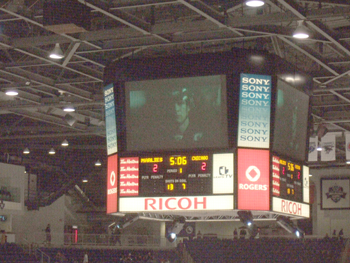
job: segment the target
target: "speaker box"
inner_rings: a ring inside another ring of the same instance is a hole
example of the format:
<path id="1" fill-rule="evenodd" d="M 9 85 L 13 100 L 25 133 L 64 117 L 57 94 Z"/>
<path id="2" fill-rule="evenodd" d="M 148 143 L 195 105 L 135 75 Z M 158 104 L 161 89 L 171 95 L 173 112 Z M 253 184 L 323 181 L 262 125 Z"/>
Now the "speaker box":
<path id="1" fill-rule="evenodd" d="M 45 0 L 43 6 L 43 24 L 46 29 L 59 34 L 64 34 L 84 32 L 90 29 L 91 23 L 90 8 L 76 0 Z"/>
<path id="2" fill-rule="evenodd" d="M 73 126 L 76 122 L 77 121 L 72 115 L 68 114 L 66 114 L 63 119 L 64 120 L 71 126 Z"/>

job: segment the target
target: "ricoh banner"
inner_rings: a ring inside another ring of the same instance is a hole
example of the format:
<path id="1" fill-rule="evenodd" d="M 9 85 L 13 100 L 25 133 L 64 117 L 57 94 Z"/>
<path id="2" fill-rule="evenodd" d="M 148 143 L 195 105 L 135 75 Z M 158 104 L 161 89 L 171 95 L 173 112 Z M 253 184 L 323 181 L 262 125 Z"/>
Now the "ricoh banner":
<path id="1" fill-rule="evenodd" d="M 267 148 L 269 148 L 270 138 L 270 123 L 271 101 L 271 77 L 266 75 L 245 74 L 241 74 L 240 79 L 240 89 L 239 112 L 238 135 L 238 147 Z"/>
<path id="2" fill-rule="evenodd" d="M 221 210 L 233 210 L 234 206 L 234 195 L 222 195 L 220 196 L 191 196 L 183 197 L 179 196 L 167 197 L 129 197 L 131 198 L 123 197 L 119 198 L 119 212 L 154 212 L 177 211 L 198 211 Z"/>
<path id="3" fill-rule="evenodd" d="M 305 204 L 297 202 L 279 198 L 275 197 L 273 197 L 272 204 L 272 211 L 277 212 L 283 213 L 291 215 L 303 217 L 308 218 L 310 217 L 310 206 L 307 204 Z"/>

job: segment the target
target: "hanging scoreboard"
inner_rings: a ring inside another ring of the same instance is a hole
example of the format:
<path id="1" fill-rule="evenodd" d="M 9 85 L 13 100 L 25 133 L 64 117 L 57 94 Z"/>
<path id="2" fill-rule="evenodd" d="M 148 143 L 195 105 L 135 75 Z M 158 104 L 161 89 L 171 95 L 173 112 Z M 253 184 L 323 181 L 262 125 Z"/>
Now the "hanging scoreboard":
<path id="1" fill-rule="evenodd" d="M 187 211 L 194 210 L 230 210 L 234 209 L 234 153 L 186 153 L 182 154 L 163 154 L 151 155 L 153 154 L 134 156 L 120 156 L 119 161 L 119 211 L 124 212 L 147 211 L 155 212 L 169 210 Z"/>

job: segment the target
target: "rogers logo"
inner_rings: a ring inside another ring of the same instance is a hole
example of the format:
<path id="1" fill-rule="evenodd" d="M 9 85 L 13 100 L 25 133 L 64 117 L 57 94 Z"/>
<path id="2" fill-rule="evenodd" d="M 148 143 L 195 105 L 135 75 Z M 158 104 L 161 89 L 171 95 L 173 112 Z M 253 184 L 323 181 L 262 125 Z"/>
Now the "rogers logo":
<path id="1" fill-rule="evenodd" d="M 245 173 L 248 180 L 252 182 L 256 182 L 260 177 L 260 170 L 255 166 L 249 166 L 246 171 L 246 173 Z"/>
<path id="2" fill-rule="evenodd" d="M 116 176 L 114 171 L 113 170 L 110 176 L 110 180 L 111 186 L 114 186 L 116 180 Z"/>

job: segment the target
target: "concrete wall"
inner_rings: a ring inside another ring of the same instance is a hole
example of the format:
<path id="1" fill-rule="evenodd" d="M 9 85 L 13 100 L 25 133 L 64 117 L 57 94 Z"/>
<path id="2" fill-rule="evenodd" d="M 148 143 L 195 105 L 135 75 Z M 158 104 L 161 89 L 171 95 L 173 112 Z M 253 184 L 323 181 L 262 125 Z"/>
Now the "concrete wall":
<path id="1" fill-rule="evenodd" d="M 315 200 L 314 204 L 312 205 L 313 229 L 313 234 L 323 236 L 327 233 L 331 235 L 334 229 L 338 232 L 339 230 L 343 228 L 345 237 L 350 237 L 350 226 L 349 222 L 350 214 L 350 210 L 321 210 L 321 178 L 350 178 L 350 170 L 346 168 L 335 168 L 331 169 L 314 169 L 309 171 L 312 176 L 310 179 L 310 183 L 314 183 L 316 187 L 314 196 Z M 348 192 L 347 195 L 350 195 Z"/>
<path id="2" fill-rule="evenodd" d="M 38 210 L 25 211 L 24 215 L 19 215 L 13 218 L 12 222 L 13 230 L 19 238 L 24 237 L 28 242 L 41 243 L 45 241 L 45 234 L 44 229 L 46 228 L 47 224 L 51 224 L 52 243 L 58 243 L 63 244 L 63 239 L 65 216 L 65 210 L 64 206 L 65 200 L 65 196 L 62 196 L 51 205 L 47 207 L 42 207 Z"/>

